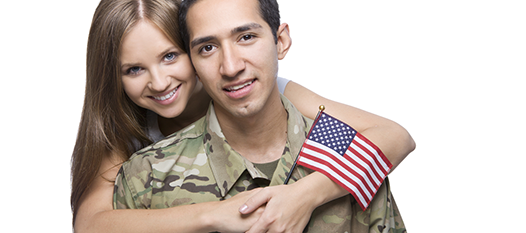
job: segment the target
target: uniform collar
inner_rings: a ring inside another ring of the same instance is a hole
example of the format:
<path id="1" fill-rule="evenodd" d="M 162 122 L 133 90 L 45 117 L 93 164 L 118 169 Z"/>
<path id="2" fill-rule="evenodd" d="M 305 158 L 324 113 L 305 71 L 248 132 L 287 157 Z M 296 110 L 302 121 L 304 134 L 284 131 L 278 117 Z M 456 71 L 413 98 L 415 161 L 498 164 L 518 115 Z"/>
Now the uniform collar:
<path id="1" fill-rule="evenodd" d="M 268 179 L 268 177 L 264 174 L 251 163 L 232 148 L 225 139 L 220 126 L 212 103 L 211 103 L 206 117 L 208 124 L 206 128 L 204 142 L 207 155 L 209 159 L 211 168 L 222 196 L 225 197 L 245 170 L 247 170 L 250 175 L 253 179 L 258 178 Z M 298 154 L 306 137 L 307 127 L 310 127 L 311 121 L 303 117 L 293 105 L 281 94 L 281 101 L 287 113 L 288 124 L 287 129 L 287 142 L 280 162 L 279 162 L 270 185 L 282 184 L 284 179 L 285 173 L 289 171 L 292 163 Z"/>

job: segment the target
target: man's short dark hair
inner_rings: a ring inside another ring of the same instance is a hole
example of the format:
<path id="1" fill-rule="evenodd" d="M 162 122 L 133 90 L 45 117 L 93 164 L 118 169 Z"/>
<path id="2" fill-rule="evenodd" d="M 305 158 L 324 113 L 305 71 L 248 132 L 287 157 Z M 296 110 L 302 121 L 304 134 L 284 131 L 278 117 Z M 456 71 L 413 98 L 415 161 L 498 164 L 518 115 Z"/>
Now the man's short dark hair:
<path id="1" fill-rule="evenodd" d="M 277 44 L 277 32 L 280 25 L 280 19 L 279 6 L 276 0 L 258 0 L 260 8 L 260 15 L 264 20 L 270 27 L 272 31 L 274 39 Z M 183 0 L 179 12 L 179 22 L 181 34 L 182 39 L 189 54 L 190 54 L 189 41 L 190 38 L 187 25 L 187 15 L 189 8 L 199 0 Z"/>

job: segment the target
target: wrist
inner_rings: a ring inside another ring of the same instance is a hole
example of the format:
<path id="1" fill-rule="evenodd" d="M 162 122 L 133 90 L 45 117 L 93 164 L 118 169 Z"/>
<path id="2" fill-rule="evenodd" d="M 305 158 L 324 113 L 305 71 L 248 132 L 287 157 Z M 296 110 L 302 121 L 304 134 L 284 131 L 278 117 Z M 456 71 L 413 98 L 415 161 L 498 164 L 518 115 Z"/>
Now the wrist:
<path id="1" fill-rule="evenodd" d="M 306 183 L 301 186 L 308 190 L 304 190 L 304 193 L 312 193 L 317 195 L 307 195 L 313 198 L 313 203 L 315 203 L 317 207 L 348 194 L 348 191 L 339 185 L 323 174 L 319 172 L 315 172 L 299 180 L 298 183 Z"/>
<path id="2" fill-rule="evenodd" d="M 212 210 L 216 209 L 217 202 L 210 202 L 206 203 L 194 204 L 190 206 L 196 207 L 190 210 L 193 210 L 186 216 L 192 216 L 187 221 L 192 222 L 191 226 L 195 226 L 195 232 L 212 232 L 216 231 L 219 227 L 218 218 L 214 215 Z"/>

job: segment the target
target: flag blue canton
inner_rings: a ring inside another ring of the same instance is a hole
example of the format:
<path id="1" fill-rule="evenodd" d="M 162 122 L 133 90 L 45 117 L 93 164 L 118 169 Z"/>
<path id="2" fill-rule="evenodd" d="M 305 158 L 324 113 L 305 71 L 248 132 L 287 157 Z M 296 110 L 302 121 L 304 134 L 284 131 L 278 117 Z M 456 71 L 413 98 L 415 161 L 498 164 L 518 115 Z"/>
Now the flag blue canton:
<path id="1" fill-rule="evenodd" d="M 322 113 L 319 119 L 310 133 L 309 139 L 321 144 L 330 148 L 339 154 L 343 156 L 346 151 L 349 147 L 355 136 L 357 132 L 353 128 L 346 124 L 328 115 Z"/>

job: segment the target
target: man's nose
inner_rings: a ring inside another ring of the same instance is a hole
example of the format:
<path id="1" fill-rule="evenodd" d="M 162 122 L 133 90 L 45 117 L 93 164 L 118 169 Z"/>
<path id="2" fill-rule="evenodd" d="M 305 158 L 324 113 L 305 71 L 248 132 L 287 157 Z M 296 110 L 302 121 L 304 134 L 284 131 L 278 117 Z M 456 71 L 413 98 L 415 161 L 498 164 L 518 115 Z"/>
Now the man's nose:
<path id="1" fill-rule="evenodd" d="M 220 67 L 220 71 L 221 75 L 233 78 L 235 77 L 241 72 L 245 69 L 245 62 L 243 58 L 240 56 L 239 50 L 238 52 L 233 46 L 224 46 L 222 50 L 223 59 Z"/>

